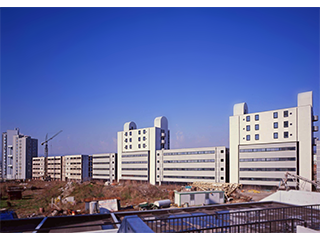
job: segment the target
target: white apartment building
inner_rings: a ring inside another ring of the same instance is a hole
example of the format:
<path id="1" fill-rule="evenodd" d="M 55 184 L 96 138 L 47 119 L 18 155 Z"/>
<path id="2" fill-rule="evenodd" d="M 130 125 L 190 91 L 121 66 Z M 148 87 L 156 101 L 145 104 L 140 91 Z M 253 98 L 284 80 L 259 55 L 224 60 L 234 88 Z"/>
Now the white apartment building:
<path id="1" fill-rule="evenodd" d="M 63 157 L 61 156 L 49 156 L 47 160 L 47 175 L 53 180 L 61 180 L 62 178 L 62 161 Z"/>
<path id="2" fill-rule="evenodd" d="M 317 116 L 313 116 L 312 102 L 312 92 L 299 93 L 297 107 L 288 108 L 262 112 L 252 113 L 248 113 L 248 108 L 246 103 L 234 104 L 233 115 L 229 118 L 230 164 L 230 182 L 248 185 L 278 186 L 286 171 L 299 175 L 308 179 L 312 179 L 313 156 L 313 133 L 318 128 L 313 126 L 313 122 L 317 120 Z M 312 190 L 311 184 L 305 184 L 305 190 Z M 294 186 L 293 181 L 289 185 Z"/>
<path id="3" fill-rule="evenodd" d="M 103 154 L 93 154 L 92 157 L 92 179 L 102 180 L 107 181 L 111 183 L 117 180 L 117 154 L 115 153 L 107 153 Z"/>
<path id="4" fill-rule="evenodd" d="M 32 160 L 32 179 L 43 179 L 44 175 L 45 161 L 45 157 L 33 157 Z"/>
<path id="5" fill-rule="evenodd" d="M 70 181 L 68 180 L 75 181 L 88 181 L 89 179 L 89 166 L 88 155 L 65 155 L 67 156 L 63 156 L 62 163 L 62 181 Z"/>
<path id="6" fill-rule="evenodd" d="M 2 134 L 2 138 L 3 142 L 2 141 L 3 161 L 3 178 L 8 179 L 32 179 L 32 157 L 36 157 L 38 152 L 38 139 L 33 139 L 29 136 L 26 136 L 19 133 L 19 129 L 17 128 L 13 130 L 9 130 Z"/>
<path id="7" fill-rule="evenodd" d="M 228 156 L 228 149 L 225 147 L 205 147 L 203 148 L 194 148 L 176 149 L 166 150 L 164 149 L 156 151 L 156 182 L 160 185 L 163 183 L 190 183 L 198 181 L 218 183 L 217 182 L 223 183 L 228 182 L 229 173 Z"/>
<path id="8" fill-rule="evenodd" d="M 170 149 L 170 132 L 168 129 L 168 120 L 164 116 L 155 118 L 153 127 L 137 129 L 135 122 L 125 122 L 123 131 L 119 132 L 117 141 L 118 143 L 118 180 L 136 180 L 147 181 L 154 185 L 156 182 L 156 150 L 165 149 Z"/>

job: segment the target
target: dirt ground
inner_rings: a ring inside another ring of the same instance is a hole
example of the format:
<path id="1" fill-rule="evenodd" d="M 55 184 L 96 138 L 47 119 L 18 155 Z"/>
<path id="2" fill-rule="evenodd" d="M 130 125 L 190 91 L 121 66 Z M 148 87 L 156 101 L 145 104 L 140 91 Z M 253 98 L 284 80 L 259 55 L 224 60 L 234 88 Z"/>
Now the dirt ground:
<path id="1" fill-rule="evenodd" d="M 50 216 L 55 209 L 59 211 L 57 215 L 70 215 L 74 211 L 82 214 L 86 214 L 85 207 L 85 199 L 89 198 L 118 198 L 122 208 L 133 209 L 137 209 L 138 204 L 144 202 L 152 202 L 163 199 L 170 199 L 174 204 L 174 190 L 181 191 L 184 187 L 180 185 L 171 184 L 158 186 L 149 184 L 144 182 L 129 181 L 118 183 L 111 185 L 105 185 L 104 182 L 94 181 L 81 183 L 57 181 L 46 182 L 39 180 L 32 180 L 22 183 L 10 182 L 0 183 L 1 194 L 0 209 L 4 209 L 14 210 L 20 218 L 43 216 Z M 236 190 L 240 195 L 235 194 L 232 201 L 227 203 L 235 203 L 251 201 L 258 201 L 271 194 L 276 191 L 265 190 L 243 189 Z M 22 199 L 18 200 L 9 200 L 7 190 L 9 186 L 17 186 L 23 188 Z M 56 202 L 56 200 L 59 196 L 63 199 L 70 196 L 74 196 L 74 203 L 62 203 L 62 201 Z M 52 206 L 52 201 L 57 204 Z"/>

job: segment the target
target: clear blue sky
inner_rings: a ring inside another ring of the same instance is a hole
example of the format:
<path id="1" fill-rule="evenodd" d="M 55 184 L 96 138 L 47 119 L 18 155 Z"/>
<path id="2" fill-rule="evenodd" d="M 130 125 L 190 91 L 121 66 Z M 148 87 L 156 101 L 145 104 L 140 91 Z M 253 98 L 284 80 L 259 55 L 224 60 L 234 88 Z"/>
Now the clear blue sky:
<path id="1" fill-rule="evenodd" d="M 49 155 L 90 154 L 116 151 L 117 132 L 122 131 L 124 122 L 134 121 L 138 128 L 153 126 L 154 117 L 166 116 L 171 130 L 171 148 L 229 145 L 229 119 L 235 103 L 247 102 L 250 113 L 297 106 L 297 93 L 305 91 L 314 91 L 314 113 L 319 115 L 319 8 L 1 8 L 1 132 L 18 127 L 22 133 L 39 139 L 39 155 L 43 155 L 43 148 L 40 144 L 46 134 L 53 135 L 60 130 L 64 130 L 49 143 Z"/>

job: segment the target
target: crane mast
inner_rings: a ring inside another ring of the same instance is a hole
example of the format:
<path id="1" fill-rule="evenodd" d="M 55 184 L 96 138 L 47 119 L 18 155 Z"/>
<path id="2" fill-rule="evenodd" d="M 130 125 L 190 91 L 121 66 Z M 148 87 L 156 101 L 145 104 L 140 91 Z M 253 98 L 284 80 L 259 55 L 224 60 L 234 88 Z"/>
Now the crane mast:
<path id="1" fill-rule="evenodd" d="M 58 135 L 58 134 L 62 132 L 62 130 L 60 130 L 60 131 L 50 138 L 48 140 L 48 134 L 46 134 L 46 138 L 44 142 L 41 143 L 42 146 L 43 144 L 45 148 L 44 151 L 45 158 L 44 167 L 44 175 L 43 179 L 46 180 L 47 180 L 51 177 L 49 177 L 47 172 L 48 158 L 48 142 Z"/>

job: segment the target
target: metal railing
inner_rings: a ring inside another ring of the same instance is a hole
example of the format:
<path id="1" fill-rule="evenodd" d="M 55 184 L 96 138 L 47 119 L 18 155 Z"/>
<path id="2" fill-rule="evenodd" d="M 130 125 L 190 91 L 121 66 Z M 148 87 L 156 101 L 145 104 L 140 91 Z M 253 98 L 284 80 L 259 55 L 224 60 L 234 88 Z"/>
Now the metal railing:
<path id="1" fill-rule="evenodd" d="M 314 229 L 320 229 L 320 205 L 308 205 L 306 206 L 297 206 L 281 207 L 265 209 L 257 209 L 242 211 L 225 211 L 222 213 L 209 214 L 201 213 L 192 213 L 188 216 L 174 217 L 175 216 L 148 220 L 143 220 L 155 233 L 168 232 L 246 232 L 287 232 L 283 229 L 291 229 L 291 231 L 295 230 L 297 224 L 300 225 L 302 224 L 306 227 Z"/>

